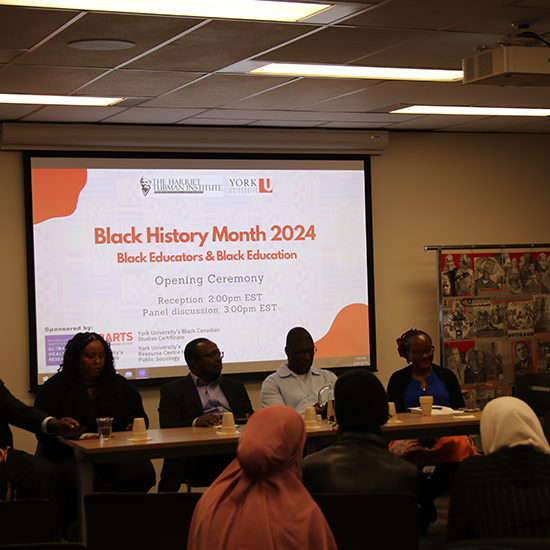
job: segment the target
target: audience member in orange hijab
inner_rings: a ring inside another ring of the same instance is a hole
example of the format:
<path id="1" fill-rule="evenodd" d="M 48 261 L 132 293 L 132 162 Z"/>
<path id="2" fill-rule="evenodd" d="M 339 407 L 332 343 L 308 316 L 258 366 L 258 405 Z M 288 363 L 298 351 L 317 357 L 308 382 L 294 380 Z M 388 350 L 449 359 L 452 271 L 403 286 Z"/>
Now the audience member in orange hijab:
<path id="1" fill-rule="evenodd" d="M 285 405 L 276 405 L 256 411 L 247 423 L 239 440 L 236 458 L 207 490 L 197 504 L 190 527 L 188 550 L 314 550 L 338 550 L 332 533 L 321 511 L 301 482 L 300 461 L 306 437 L 305 425 L 301 416 L 293 409 Z"/>

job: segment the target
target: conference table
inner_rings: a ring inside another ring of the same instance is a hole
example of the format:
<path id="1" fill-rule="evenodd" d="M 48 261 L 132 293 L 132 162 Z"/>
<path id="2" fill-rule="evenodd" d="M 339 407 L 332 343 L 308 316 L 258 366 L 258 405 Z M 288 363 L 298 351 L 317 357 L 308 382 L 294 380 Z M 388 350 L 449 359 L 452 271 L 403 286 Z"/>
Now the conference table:
<path id="1" fill-rule="evenodd" d="M 481 411 L 452 414 L 445 414 L 429 416 L 413 413 L 399 413 L 384 425 L 382 427 L 382 436 L 387 440 L 431 437 L 435 437 L 478 434 Z"/>
<path id="2" fill-rule="evenodd" d="M 114 432 L 109 439 L 60 440 L 73 448 L 77 462 L 78 484 L 79 527 L 82 542 L 86 542 L 86 529 L 85 512 L 83 503 L 84 495 L 93 492 L 93 463 L 100 463 L 141 459 L 170 458 L 216 454 L 235 452 L 242 428 L 238 428 L 236 433 L 228 435 L 222 434 L 220 429 L 210 428 L 187 427 L 166 429 L 148 429 L 148 440 L 132 441 L 132 432 Z M 480 412 L 453 415 L 426 416 L 410 413 L 399 413 L 382 427 L 382 436 L 388 440 L 423 437 L 434 437 L 448 435 L 465 435 L 479 433 Z M 338 435 L 328 421 L 323 419 L 318 427 L 307 429 L 305 453 L 308 454 L 335 441 Z"/>

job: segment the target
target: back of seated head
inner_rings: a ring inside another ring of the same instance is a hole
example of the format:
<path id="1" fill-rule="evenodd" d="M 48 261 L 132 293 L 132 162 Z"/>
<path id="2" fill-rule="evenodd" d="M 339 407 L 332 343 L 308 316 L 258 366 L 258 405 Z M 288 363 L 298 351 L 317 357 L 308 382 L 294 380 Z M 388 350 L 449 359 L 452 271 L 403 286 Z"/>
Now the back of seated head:
<path id="1" fill-rule="evenodd" d="M 380 433 L 380 427 L 388 421 L 388 406 L 386 393 L 383 386 L 376 376 L 369 371 L 362 369 L 356 369 L 345 373 L 338 378 L 335 385 L 335 413 L 341 432 L 347 432 L 351 431 L 369 433 Z"/>

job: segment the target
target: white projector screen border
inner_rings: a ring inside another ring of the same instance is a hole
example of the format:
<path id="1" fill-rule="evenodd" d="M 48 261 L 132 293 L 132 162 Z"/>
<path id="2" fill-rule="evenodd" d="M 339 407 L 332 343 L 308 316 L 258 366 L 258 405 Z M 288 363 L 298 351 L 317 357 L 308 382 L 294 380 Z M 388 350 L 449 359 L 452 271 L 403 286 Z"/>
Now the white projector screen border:
<path id="1" fill-rule="evenodd" d="M 98 153 L 33 151 L 24 154 L 27 236 L 31 391 L 38 388 L 59 369 L 66 341 L 78 332 L 91 331 L 102 334 L 111 344 L 118 373 L 140 385 L 158 385 L 188 372 L 182 350 L 195 337 L 209 337 L 224 351 L 224 374 L 245 379 L 263 378 L 285 361 L 285 335 L 292 326 L 305 326 L 313 336 L 317 349 L 315 366 L 337 369 L 362 366 L 376 371 L 372 227 L 369 155 L 291 155 Z"/>

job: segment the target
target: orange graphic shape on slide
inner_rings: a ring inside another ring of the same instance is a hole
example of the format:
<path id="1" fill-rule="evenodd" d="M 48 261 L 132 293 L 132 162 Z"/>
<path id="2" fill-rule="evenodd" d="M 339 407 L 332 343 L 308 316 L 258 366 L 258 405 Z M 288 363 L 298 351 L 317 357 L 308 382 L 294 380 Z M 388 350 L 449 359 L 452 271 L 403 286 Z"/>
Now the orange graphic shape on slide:
<path id="1" fill-rule="evenodd" d="M 325 336 L 315 343 L 317 350 L 315 357 L 319 358 L 324 357 L 351 356 L 358 356 L 370 354 L 368 306 L 365 304 L 353 304 L 346 307 L 339 312 L 328 332 Z"/>
<path id="2" fill-rule="evenodd" d="M 33 224 L 38 224 L 48 219 L 68 216 L 75 212 L 80 193 L 86 184 L 87 178 L 87 169 L 32 169 L 33 193 Z"/>

